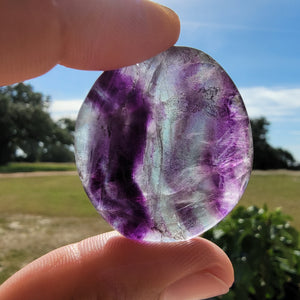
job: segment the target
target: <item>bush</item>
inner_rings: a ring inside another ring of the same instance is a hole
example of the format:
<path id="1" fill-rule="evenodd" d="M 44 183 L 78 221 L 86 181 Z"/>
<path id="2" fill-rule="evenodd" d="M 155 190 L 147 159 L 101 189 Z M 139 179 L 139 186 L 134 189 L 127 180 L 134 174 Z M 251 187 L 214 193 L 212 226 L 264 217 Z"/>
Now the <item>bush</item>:
<path id="1" fill-rule="evenodd" d="M 238 207 L 230 215 L 217 226 L 204 234 L 204 237 L 212 241 L 221 247 L 227 254 L 232 261 L 235 272 L 235 282 L 231 290 L 228 294 L 217 299 L 229 300 L 236 299 L 240 300 L 249 299 L 296 300 L 300 300 L 300 262 L 299 235 L 296 229 L 289 224 L 290 217 L 285 215 L 278 209 L 273 212 L 268 211 L 266 206 L 260 209 L 256 207 L 252 206 L 248 208 Z"/>

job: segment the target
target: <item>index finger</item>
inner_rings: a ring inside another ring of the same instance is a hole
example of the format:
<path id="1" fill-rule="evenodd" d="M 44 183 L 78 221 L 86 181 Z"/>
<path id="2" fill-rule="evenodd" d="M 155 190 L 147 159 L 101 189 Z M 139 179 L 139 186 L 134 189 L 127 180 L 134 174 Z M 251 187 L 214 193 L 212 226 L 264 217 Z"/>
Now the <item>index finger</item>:
<path id="1" fill-rule="evenodd" d="M 68 67 L 87 70 L 104 70 L 113 69 L 132 64 L 142 61 L 172 46 L 178 38 L 180 25 L 177 15 L 169 9 L 153 2 L 145 0 L 62 0 L 58 1 L 52 0 L 3 0 L 0 5 L 0 85 L 7 85 L 41 75 L 49 70 L 58 63 Z"/>

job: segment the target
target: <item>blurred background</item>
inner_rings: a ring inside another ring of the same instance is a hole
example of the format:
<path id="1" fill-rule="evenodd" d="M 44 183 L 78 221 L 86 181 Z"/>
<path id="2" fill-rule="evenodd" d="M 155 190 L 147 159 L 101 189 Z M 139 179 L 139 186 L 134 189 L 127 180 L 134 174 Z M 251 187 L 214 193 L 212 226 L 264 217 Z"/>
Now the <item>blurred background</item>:
<path id="1" fill-rule="evenodd" d="M 251 122 L 254 141 L 254 169 L 248 187 L 237 208 L 223 221 L 205 235 L 223 248 L 233 261 L 237 279 L 230 293 L 221 299 L 300 299 L 300 253 L 298 232 L 300 228 L 300 116 L 300 2 L 296 0 L 254 1 L 249 2 L 234 0 L 223 1 L 217 0 L 162 0 L 156 1 L 173 9 L 181 19 L 181 34 L 177 45 L 188 46 L 202 50 L 214 58 L 229 74 L 237 86 L 244 100 Z M 24 265 L 43 254 L 66 243 L 74 242 L 89 236 L 111 230 L 96 212 L 85 195 L 74 166 L 73 139 L 76 116 L 85 96 L 101 72 L 72 70 L 58 65 L 43 76 L 12 86 L 0 87 L 0 283 Z"/>

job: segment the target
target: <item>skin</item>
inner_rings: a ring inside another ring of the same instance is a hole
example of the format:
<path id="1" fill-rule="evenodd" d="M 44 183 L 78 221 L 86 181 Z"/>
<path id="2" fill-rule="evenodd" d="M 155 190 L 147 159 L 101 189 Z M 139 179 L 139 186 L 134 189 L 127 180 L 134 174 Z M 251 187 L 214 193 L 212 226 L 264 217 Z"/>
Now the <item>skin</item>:
<path id="1" fill-rule="evenodd" d="M 118 299 L 144 299 L 177 300 L 203 299 L 226 293 L 233 282 L 233 271 L 231 263 L 225 253 L 213 243 L 201 238 L 196 238 L 190 241 L 166 244 L 158 243 L 138 243 L 125 238 L 114 231 L 87 239 L 80 242 L 57 249 L 41 257 L 23 268 L 0 286 L 0 299 L 8 300 L 21 299 Z M 109 70 L 142 61 L 172 46 L 178 38 L 180 27 L 177 15 L 167 8 L 145 0 L 42 0 L 1 0 L 0 8 L 0 85 L 8 85 L 41 75 L 59 63 L 71 68 L 90 70 Z"/>

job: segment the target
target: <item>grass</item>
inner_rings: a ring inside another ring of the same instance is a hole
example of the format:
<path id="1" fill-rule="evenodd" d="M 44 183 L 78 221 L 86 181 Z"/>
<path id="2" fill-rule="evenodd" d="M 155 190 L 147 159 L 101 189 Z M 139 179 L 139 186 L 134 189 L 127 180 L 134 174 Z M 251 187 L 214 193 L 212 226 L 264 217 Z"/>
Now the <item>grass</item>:
<path id="1" fill-rule="evenodd" d="M 4 213 L 33 214 L 49 216 L 64 216 L 87 217 L 96 216 L 97 214 L 87 197 L 83 189 L 78 176 L 52 176 L 48 177 L 35 177 L 13 178 L 0 178 L 0 212 Z"/>
<path id="2" fill-rule="evenodd" d="M 286 175 L 278 173 L 280 174 L 268 175 L 252 175 L 247 188 L 242 198 L 239 203 L 239 205 L 248 206 L 255 205 L 261 208 L 265 202 L 270 210 L 273 210 L 281 206 L 282 212 L 289 215 L 293 218 L 292 225 L 295 226 L 300 231 L 300 217 L 299 219 L 300 211 L 300 175 Z"/>
<path id="3" fill-rule="evenodd" d="M 18 163 L 14 162 L 16 163 L 9 163 L 6 165 L 0 166 L 0 173 L 6 173 L 25 172 L 46 171 L 75 171 L 76 167 L 74 163 L 26 163 L 22 162 Z"/>
<path id="4" fill-rule="evenodd" d="M 31 257 L 34 259 L 38 257 L 32 256 L 32 253 L 28 254 L 28 250 L 22 249 L 20 250 L 16 249 L 12 249 L 8 251 L 7 251 L 3 257 L 4 258 L 0 259 L 0 264 L 3 259 L 3 262 L 9 262 L 9 265 L 5 266 L 2 267 L 2 271 L 0 273 L 0 283 L 2 282 L 12 274 L 16 272 L 20 267 L 20 263 L 21 264 L 29 258 L 27 257 Z"/>
<path id="5" fill-rule="evenodd" d="M 34 214 L 49 216 L 60 216 L 93 217 L 97 215 L 84 192 L 78 176 L 53 176 L 49 177 L 35 177 L 13 178 L 1 178 L 0 183 L 0 212 L 7 213 Z M 239 204 L 246 206 L 255 205 L 262 207 L 265 202 L 271 211 L 278 207 L 282 207 L 283 212 L 292 216 L 294 220 L 293 223 L 300 231 L 300 176 L 294 175 L 274 174 L 276 175 L 252 175 L 246 191 Z"/>

